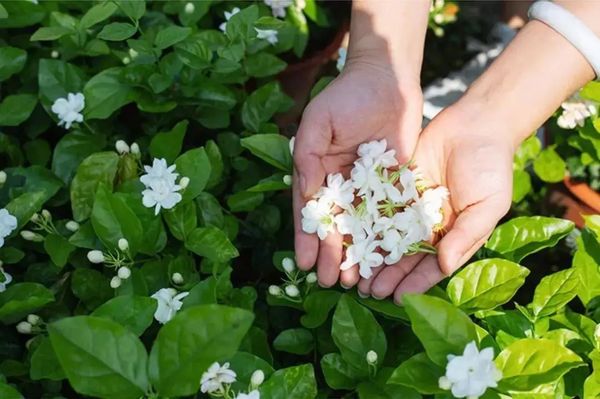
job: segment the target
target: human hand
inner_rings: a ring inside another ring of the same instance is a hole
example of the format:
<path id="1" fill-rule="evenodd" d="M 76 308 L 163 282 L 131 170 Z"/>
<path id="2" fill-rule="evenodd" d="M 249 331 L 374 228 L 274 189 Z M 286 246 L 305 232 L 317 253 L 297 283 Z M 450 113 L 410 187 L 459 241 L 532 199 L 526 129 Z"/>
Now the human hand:
<path id="1" fill-rule="evenodd" d="M 361 296 L 370 295 L 376 298 L 383 298 L 393 294 L 395 301 L 399 303 L 403 294 L 413 292 L 424 292 L 463 265 L 485 242 L 499 221 L 509 209 L 511 203 L 512 181 L 512 164 L 514 152 L 514 141 L 510 136 L 497 131 L 494 127 L 471 126 L 467 116 L 448 108 L 430 123 L 421 134 L 414 157 L 415 163 L 432 186 L 443 185 L 450 191 L 449 202 L 444 208 L 444 225 L 447 232 L 437 243 L 438 255 L 417 254 L 405 257 L 397 264 L 373 269 L 374 274 L 370 279 L 362 279 L 357 286 Z"/>
<path id="2" fill-rule="evenodd" d="M 389 147 L 395 149 L 400 162 L 408 161 L 413 152 L 422 123 L 422 96 L 418 76 L 396 76 L 392 70 L 383 66 L 349 59 L 343 73 L 315 98 L 311 102 L 305 110 L 295 141 L 294 158 L 295 168 L 293 189 L 294 197 L 295 247 L 298 266 L 306 271 L 316 263 L 319 282 L 322 286 L 332 286 L 340 278 L 341 284 L 347 288 L 355 285 L 359 278 L 357 266 L 340 273 L 343 252 L 342 236 L 335 232 L 329 234 L 325 240 L 319 241 L 316 236 L 303 233 L 301 225 L 301 209 L 323 183 L 327 173 L 348 172 L 356 158 L 357 147 L 362 143 L 385 138 Z"/>

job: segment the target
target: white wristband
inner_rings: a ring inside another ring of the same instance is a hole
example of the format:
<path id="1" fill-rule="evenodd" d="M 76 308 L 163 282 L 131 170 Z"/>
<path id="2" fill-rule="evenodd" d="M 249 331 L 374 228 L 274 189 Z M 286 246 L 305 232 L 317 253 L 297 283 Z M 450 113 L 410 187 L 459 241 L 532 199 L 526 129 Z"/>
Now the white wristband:
<path id="1" fill-rule="evenodd" d="M 538 20 L 546 24 L 560 34 L 576 48 L 586 59 L 593 68 L 597 78 L 600 78 L 600 38 L 584 23 L 578 18 L 567 10 L 557 4 L 544 0 L 534 2 L 530 8 L 528 13 L 530 18 Z"/>

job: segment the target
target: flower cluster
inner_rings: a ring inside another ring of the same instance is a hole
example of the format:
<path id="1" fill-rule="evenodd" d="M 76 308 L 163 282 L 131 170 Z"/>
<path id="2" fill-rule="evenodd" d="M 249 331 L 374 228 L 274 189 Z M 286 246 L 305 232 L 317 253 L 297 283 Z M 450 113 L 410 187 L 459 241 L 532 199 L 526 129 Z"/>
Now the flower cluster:
<path id="1" fill-rule="evenodd" d="M 68 93 L 67 98 L 57 98 L 50 109 L 56 114 L 59 120 L 58 126 L 63 126 L 68 130 L 74 122 L 83 122 L 83 116 L 81 113 L 85 106 L 85 96 L 81 93 Z"/>
<path id="2" fill-rule="evenodd" d="M 0 211 L 0 247 L 4 246 L 4 239 L 10 235 L 17 227 L 18 223 L 16 218 L 12 215 L 3 207 Z"/>
<path id="3" fill-rule="evenodd" d="M 448 363 L 446 367 L 446 374 L 439 379 L 439 388 L 446 390 L 451 390 L 453 397 L 460 398 L 466 397 L 470 399 L 475 399 L 483 395 L 489 387 L 494 388 L 498 386 L 497 383 L 502 377 L 501 373 L 497 368 L 493 360 L 494 353 L 492 348 L 485 348 L 479 352 L 475 342 L 470 342 L 465 348 L 462 356 L 448 355 Z"/>
<path id="4" fill-rule="evenodd" d="M 429 26 L 433 31 L 436 36 L 440 37 L 444 35 L 444 31 L 443 26 L 444 26 L 456 21 L 459 9 L 458 5 L 452 2 L 447 2 L 444 0 L 436 0 L 431 3 L 429 18 Z"/>
<path id="5" fill-rule="evenodd" d="M 231 389 L 231 385 L 237 381 L 237 375 L 234 370 L 230 369 L 230 363 L 219 364 L 215 361 L 201 377 L 201 392 L 216 397 L 221 397 L 225 399 L 260 399 L 260 394 L 257 388 L 262 384 L 265 378 L 264 372 L 259 369 L 254 371 L 251 377 L 248 393 L 238 392 L 237 395 Z"/>
<path id="6" fill-rule="evenodd" d="M 597 103 L 593 102 L 593 101 L 582 99 L 578 91 L 568 99 L 561 104 L 561 108 L 563 109 L 562 114 L 558 117 L 557 122 L 558 126 L 564 129 L 574 129 L 577 127 L 583 127 L 585 123 L 585 119 L 597 114 L 598 110 Z"/>
<path id="7" fill-rule="evenodd" d="M 154 159 L 152 166 L 144 166 L 146 173 L 140 177 L 140 181 L 144 184 L 146 188 L 142 193 L 144 206 L 150 208 L 154 207 L 157 216 L 161 208 L 167 209 L 171 209 L 182 200 L 182 196 L 179 191 L 185 189 L 190 181 L 188 177 L 183 177 L 179 180 L 179 184 L 175 183 L 179 175 L 175 172 L 176 166 L 174 165 L 168 166 L 165 159 Z"/>
<path id="8" fill-rule="evenodd" d="M 44 328 L 45 324 L 41 317 L 35 314 L 29 314 L 25 320 L 20 322 L 16 325 L 16 329 L 19 333 L 24 334 L 32 334 L 41 332 Z"/>
<path id="9" fill-rule="evenodd" d="M 341 270 L 347 270 L 358 263 L 360 275 L 364 278 L 369 278 L 372 274 L 372 268 L 385 264 L 389 265 L 398 262 L 404 254 L 436 251 L 433 247 L 425 242 L 432 239 L 434 233 L 440 229 L 443 219 L 442 204 L 448 197 L 448 190 L 442 186 L 431 189 L 425 189 L 423 180 L 416 170 L 411 170 L 407 165 L 399 166 L 394 150 L 387 150 L 386 139 L 361 144 L 358 149 L 358 157 L 347 181 L 340 173 L 327 175 L 327 186 L 322 187 L 302 210 L 302 230 L 307 233 L 316 233 L 322 241 L 335 229 L 344 236 L 347 244 L 345 259 L 341 265 Z"/>
<path id="10" fill-rule="evenodd" d="M 293 259 L 285 256 L 282 261 L 281 265 L 286 277 L 282 286 L 274 285 L 269 286 L 268 290 L 269 294 L 275 297 L 283 298 L 293 302 L 302 302 L 302 297 L 301 288 L 305 285 L 305 293 L 307 293 L 317 281 L 317 276 L 315 272 L 305 273 L 301 271 L 297 268 Z"/>
<path id="11" fill-rule="evenodd" d="M 124 238 L 120 238 L 117 243 L 118 250 L 111 252 L 105 252 L 98 250 L 92 250 L 87 253 L 87 257 L 90 262 L 96 264 L 104 263 L 108 267 L 115 269 L 117 273 L 111 280 L 110 283 L 111 288 L 115 289 L 120 287 L 123 281 L 129 279 L 131 275 L 131 271 L 130 266 L 133 265 L 133 260 L 129 248 L 129 244 L 128 240 Z"/>

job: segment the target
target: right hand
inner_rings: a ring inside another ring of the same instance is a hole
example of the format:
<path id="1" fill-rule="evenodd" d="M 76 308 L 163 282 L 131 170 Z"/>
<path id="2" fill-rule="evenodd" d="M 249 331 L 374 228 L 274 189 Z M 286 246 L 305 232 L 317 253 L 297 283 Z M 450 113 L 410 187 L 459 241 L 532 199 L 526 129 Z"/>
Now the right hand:
<path id="1" fill-rule="evenodd" d="M 328 287 L 336 283 L 339 277 L 342 285 L 346 288 L 354 286 L 359 280 L 357 265 L 339 274 L 343 255 L 342 236 L 335 232 L 331 233 L 321 242 L 316 235 L 303 233 L 301 225 L 301 209 L 323 184 L 327 174 L 341 172 L 347 177 L 355 159 L 358 146 L 367 141 L 386 139 L 389 147 L 396 150 L 396 156 L 402 164 L 410 160 L 421 128 L 423 99 L 418 75 L 398 76 L 391 67 L 349 58 L 343 73 L 310 102 L 304 112 L 296 138 L 294 153 L 294 181 L 293 185 L 296 259 L 299 267 L 305 271 L 317 264 L 318 281 L 321 286 Z"/>

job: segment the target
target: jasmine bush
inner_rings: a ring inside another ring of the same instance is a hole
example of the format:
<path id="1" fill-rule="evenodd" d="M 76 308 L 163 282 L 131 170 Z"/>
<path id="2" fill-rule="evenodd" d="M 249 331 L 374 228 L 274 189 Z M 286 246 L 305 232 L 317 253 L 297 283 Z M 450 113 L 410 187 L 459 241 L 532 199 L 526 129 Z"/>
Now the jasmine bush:
<path id="1" fill-rule="evenodd" d="M 58 2 L 0 1 L 0 163 L 0 398 L 139 398 L 216 397 L 245 399 L 480 397 L 492 398 L 569 397 L 593 398 L 600 394 L 598 312 L 600 245 L 600 219 L 589 215 L 586 228 L 577 233 L 570 221 L 538 216 L 511 219 L 497 228 L 473 262 L 425 295 L 406 295 L 403 306 L 318 286 L 315 272 L 301 272 L 294 263 L 289 185 L 292 166 L 289 140 L 272 120 L 292 104 L 274 77 L 311 45 L 307 30 L 328 25 L 336 17 L 314 1 L 216 2 L 151 2 L 122 0 L 114 2 Z M 574 254 L 559 268 L 536 268 L 531 260 L 557 247 L 565 237 L 574 242 Z M 443 8 L 437 1 L 432 25 Z"/>

